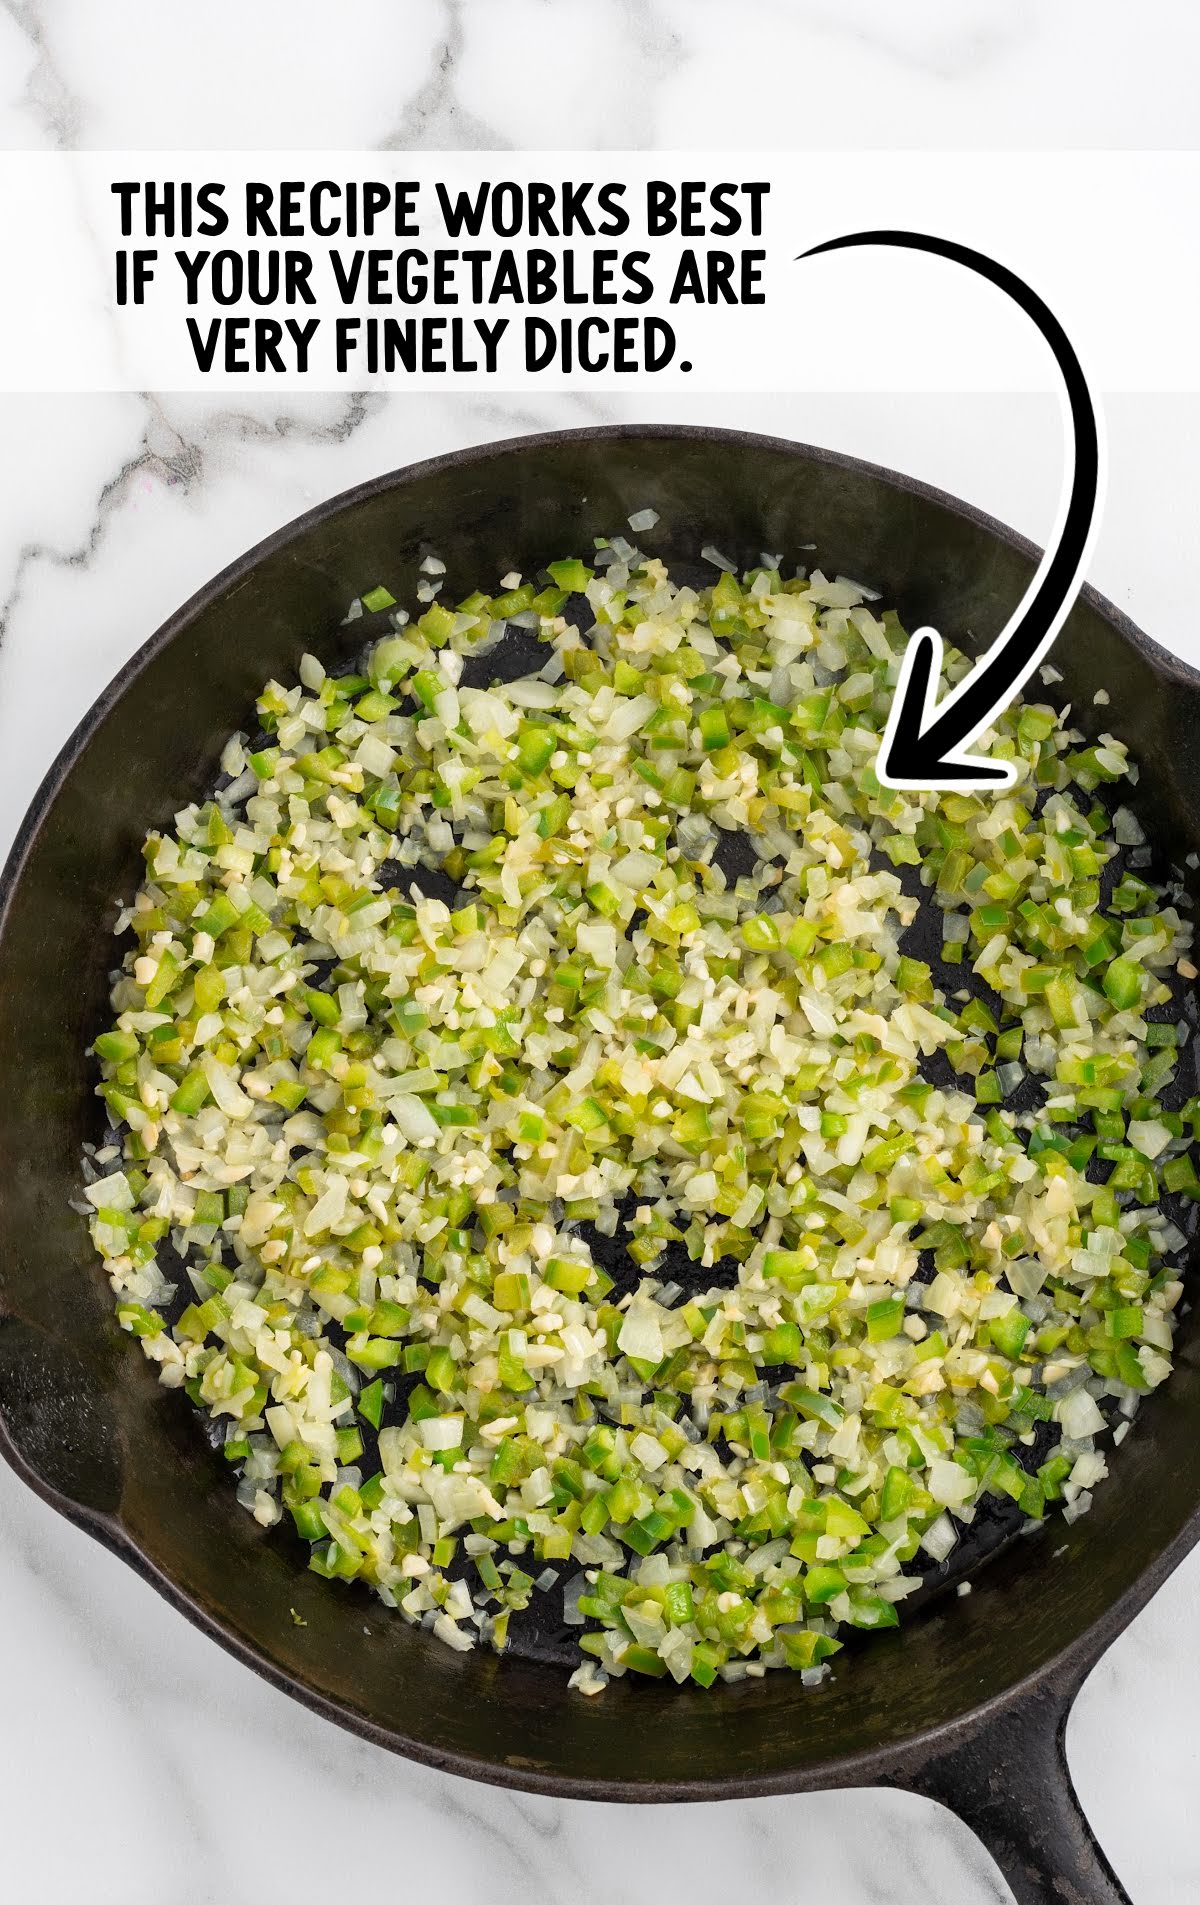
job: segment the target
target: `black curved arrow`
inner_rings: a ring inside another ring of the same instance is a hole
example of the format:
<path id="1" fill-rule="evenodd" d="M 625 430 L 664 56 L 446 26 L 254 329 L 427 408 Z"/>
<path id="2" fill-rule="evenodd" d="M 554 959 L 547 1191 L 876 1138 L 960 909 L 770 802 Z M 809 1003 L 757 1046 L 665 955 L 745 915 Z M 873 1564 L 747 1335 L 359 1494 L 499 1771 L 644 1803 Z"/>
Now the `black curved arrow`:
<path id="1" fill-rule="evenodd" d="M 1059 321 L 1044 302 L 1020 277 L 983 253 L 935 236 L 899 230 L 876 230 L 842 236 L 812 247 L 802 258 L 851 247 L 884 245 L 931 253 L 966 266 L 1001 289 L 1033 320 L 1052 351 L 1064 382 L 1071 418 L 1072 452 L 1069 488 L 1056 543 L 1047 551 L 1019 607 L 988 650 L 940 705 L 935 705 L 943 658 L 942 640 L 933 628 L 919 628 L 909 640 L 877 763 L 879 782 L 895 788 L 924 790 L 1011 785 L 1015 775 L 1009 765 L 964 753 L 972 740 L 1005 708 L 1048 650 L 1077 593 L 1094 528 L 1100 472 L 1100 447 L 1095 407 L 1079 360 Z"/>

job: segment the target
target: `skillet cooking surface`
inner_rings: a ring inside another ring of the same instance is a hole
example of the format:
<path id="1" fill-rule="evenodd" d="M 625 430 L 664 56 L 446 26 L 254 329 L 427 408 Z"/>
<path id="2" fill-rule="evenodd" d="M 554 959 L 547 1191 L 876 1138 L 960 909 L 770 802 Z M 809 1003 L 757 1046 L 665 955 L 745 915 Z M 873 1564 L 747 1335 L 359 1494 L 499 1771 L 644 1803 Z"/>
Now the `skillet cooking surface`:
<path id="1" fill-rule="evenodd" d="M 1052 1505 L 1043 1524 L 1027 1522 L 1013 1499 L 991 1492 L 981 1498 L 972 1522 L 958 1524 L 959 1541 L 947 1560 L 921 1569 L 914 1559 L 906 1572 L 920 1572 L 922 1587 L 904 1603 L 900 1621 L 906 1626 L 929 1600 L 954 1588 L 1020 1535 L 1053 1540 L 1064 1524 Z M 568 1675 L 579 1662 L 579 1627 L 562 1619 L 562 1588 L 580 1568 L 570 1559 L 537 1568 L 556 1577 L 553 1585 L 534 1592 L 527 1608 L 511 1613 L 506 1657 L 545 1663 Z M 917 866 L 892 864 L 876 851 L 872 864 L 897 876 L 905 892 L 922 902 L 915 920 L 902 936 L 902 951 L 929 964 L 940 993 L 979 996 L 1003 1019 L 1003 1003 L 966 962 L 951 968 L 942 960 L 942 910 L 921 883 Z M 537 673 L 548 653 L 532 629 L 511 626 L 487 653 L 465 658 L 460 685 L 483 688 Z M 738 1264 L 730 1258 L 707 1269 L 690 1260 L 684 1244 L 670 1241 L 650 1276 L 679 1286 L 686 1297 L 737 1282 Z M 626 1252 L 623 1223 L 611 1237 L 589 1222 L 571 1226 L 586 1239 L 594 1258 L 614 1281 L 613 1301 L 636 1288 L 644 1274 Z M 437 868 L 405 868 L 392 861 L 380 869 L 385 889 L 420 892 L 454 907 L 470 896 Z M 1165 884 L 1182 876 L 1151 849 L 1118 845 L 1101 876 L 1102 905 L 1128 870 Z M 751 835 L 724 831 L 712 855 L 730 886 L 754 870 L 759 857 Z M 1166 1110 L 1175 1109 L 1198 1090 L 1197 1044 L 1193 1035 L 1183 1049 L 1173 1078 L 1160 1096 Z M 1197 993 L 1172 972 L 1172 1002 L 1147 1014 L 1155 1020 L 1185 1021 L 1194 1033 L 1199 1015 Z M 175 1404 L 192 1412 L 228 1487 L 234 1482 L 220 1454 L 225 1424 L 177 1393 Z M 1050 1453 L 1054 1425 L 1038 1423 L 1030 1445 L 1015 1444 L 1010 1453 L 1032 1474 Z M 1046 1097 L 1041 1081 L 1028 1072 L 1002 1105 L 1017 1114 L 1034 1110 Z M 422 1377 L 390 1372 L 396 1396 L 385 1408 L 380 1427 L 404 1421 L 409 1393 Z M 1200 1213 L 1190 1198 L 1163 1193 L 1161 1205 L 1190 1240 Z M 685 561 L 671 563 L 672 580 L 702 589 L 713 582 L 712 566 Z M 1091 797 L 1111 809 L 1136 802 L 1136 790 L 1127 782 L 1100 785 Z M 922 1072 L 935 1086 L 952 1088 L 958 1081 L 943 1053 L 922 1061 Z M 309 1550 L 284 1520 L 267 1538 L 283 1543 L 299 1568 L 305 1567 Z M 378 1467 L 377 1430 L 355 1417 L 364 1444 L 363 1473 Z M 173 1323 L 193 1296 L 181 1265 L 174 1299 L 163 1311 Z M 361 672 L 369 646 L 389 629 L 387 612 L 362 620 L 378 624 L 348 672 Z M 585 635 L 589 625 L 586 601 L 575 595 L 563 611 Z M 1036 674 L 1023 699 L 1056 702 L 1054 693 Z M 848 1648 L 870 1646 L 872 1636 L 846 1626 L 839 1636 Z M 924 1249 L 915 1281 L 928 1283 L 934 1275 L 933 1251 Z M 477 1580 L 472 1562 L 461 1552 L 447 1572 Z M 329 1318 L 326 1331 L 343 1351 L 346 1334 Z M 1091 1160 L 1087 1174 L 1093 1182 L 1104 1178 L 1099 1158 Z M 1099 1405 L 1115 1424 L 1120 1419 L 1113 1399 Z M 819 552 L 806 554 L 806 567 L 822 567 Z M 369 1599 L 379 1618 L 401 1620 Z M 788 1372 L 776 1369 L 765 1379 L 783 1382 Z M 314 974 L 310 983 L 320 986 L 328 980 L 328 972 Z M 272 738 L 262 731 L 252 745 L 268 746 Z M 345 1595 L 345 1584 L 330 1584 L 331 1593 Z M 784 551 L 784 571 L 793 567 L 790 552 Z M 220 789 L 230 778 L 221 774 L 214 783 Z M 1035 813 L 1044 805 L 1045 790 L 1036 800 Z M 547 562 L 564 552 L 550 550 Z M 873 587 L 872 577 L 855 577 Z"/>

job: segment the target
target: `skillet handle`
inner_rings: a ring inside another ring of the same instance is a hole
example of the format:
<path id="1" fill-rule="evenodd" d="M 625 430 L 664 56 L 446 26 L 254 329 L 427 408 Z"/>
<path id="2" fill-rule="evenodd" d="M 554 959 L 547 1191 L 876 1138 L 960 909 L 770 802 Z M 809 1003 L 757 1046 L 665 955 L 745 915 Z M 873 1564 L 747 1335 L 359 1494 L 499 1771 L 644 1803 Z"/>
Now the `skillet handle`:
<path id="1" fill-rule="evenodd" d="M 1130 1898 L 1096 1840 L 1075 1794 L 1064 1752 L 1065 1728 L 1079 1682 L 1065 1686 L 1050 1682 L 966 1728 L 954 1746 L 902 1769 L 891 1782 L 943 1804 L 967 1824 L 992 1854 L 1019 1905 L 1131 1905 Z"/>

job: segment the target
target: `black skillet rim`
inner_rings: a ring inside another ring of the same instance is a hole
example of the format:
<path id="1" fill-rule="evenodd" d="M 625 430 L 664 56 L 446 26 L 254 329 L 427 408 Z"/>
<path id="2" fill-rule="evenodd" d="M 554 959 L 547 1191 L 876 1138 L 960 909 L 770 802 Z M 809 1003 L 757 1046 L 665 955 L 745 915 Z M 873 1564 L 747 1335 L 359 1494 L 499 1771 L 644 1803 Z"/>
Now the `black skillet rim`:
<path id="1" fill-rule="evenodd" d="M 150 1560 L 118 1517 L 86 1508 L 52 1486 L 21 1454 L 0 1414 L 0 1454 L 24 1483 L 48 1505 L 121 1559 L 202 1632 L 278 1690 L 358 1737 L 434 1769 L 510 1789 L 552 1796 L 617 1802 L 708 1801 L 838 1787 L 900 1783 L 926 1759 L 949 1751 L 1038 1689 L 1057 1694 L 1064 1708 L 1096 1662 L 1200 1539 L 1200 1509 L 1104 1613 L 1044 1665 L 969 1712 L 897 1742 L 795 1770 L 759 1776 L 704 1776 L 672 1782 L 588 1780 L 442 1749 L 398 1729 L 384 1728 L 278 1667 Z M 27 857 L 67 775 L 86 750 L 97 727 L 141 673 L 206 608 L 269 558 L 342 510 L 413 482 L 515 452 L 532 454 L 565 443 L 614 443 L 652 440 L 737 445 L 879 480 L 891 488 L 937 505 L 1036 563 L 1042 553 L 1036 544 L 987 513 L 932 485 L 869 461 L 799 441 L 715 426 L 624 423 L 536 433 L 491 441 L 399 467 L 344 490 L 276 529 L 214 576 L 171 614 L 122 667 L 88 709 L 49 767 L 16 833 L 0 877 L 0 942 Z M 1200 673 L 1153 640 L 1107 598 L 1086 583 L 1079 596 L 1164 678 L 1200 689 Z"/>

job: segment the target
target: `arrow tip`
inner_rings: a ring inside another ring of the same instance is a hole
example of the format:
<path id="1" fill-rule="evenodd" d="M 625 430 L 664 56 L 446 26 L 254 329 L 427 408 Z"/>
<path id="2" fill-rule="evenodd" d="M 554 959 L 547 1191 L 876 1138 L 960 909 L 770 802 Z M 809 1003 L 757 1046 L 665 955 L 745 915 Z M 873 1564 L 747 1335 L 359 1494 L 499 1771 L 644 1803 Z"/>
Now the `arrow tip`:
<path id="1" fill-rule="evenodd" d="M 914 632 L 905 651 L 893 703 L 877 759 L 876 772 L 881 785 L 901 791 L 971 791 L 989 787 L 994 790 L 1014 785 L 1015 771 L 1012 764 L 966 754 L 945 735 L 935 712 L 936 693 L 943 662 L 943 644 L 936 630 L 928 626 Z"/>

